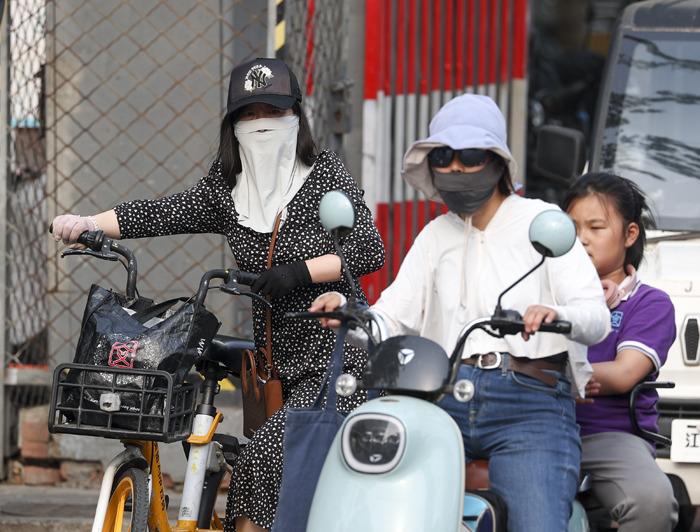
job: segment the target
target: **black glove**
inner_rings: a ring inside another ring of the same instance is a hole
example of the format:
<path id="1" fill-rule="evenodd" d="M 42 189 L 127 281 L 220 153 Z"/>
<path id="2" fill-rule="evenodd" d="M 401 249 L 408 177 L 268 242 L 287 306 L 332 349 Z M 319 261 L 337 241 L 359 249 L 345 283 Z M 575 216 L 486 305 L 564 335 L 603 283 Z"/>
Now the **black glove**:
<path id="1" fill-rule="evenodd" d="M 292 263 L 275 266 L 261 274 L 251 287 L 251 290 L 265 296 L 269 295 L 272 299 L 284 296 L 297 287 L 311 284 L 312 280 L 307 266 L 304 261 Z"/>

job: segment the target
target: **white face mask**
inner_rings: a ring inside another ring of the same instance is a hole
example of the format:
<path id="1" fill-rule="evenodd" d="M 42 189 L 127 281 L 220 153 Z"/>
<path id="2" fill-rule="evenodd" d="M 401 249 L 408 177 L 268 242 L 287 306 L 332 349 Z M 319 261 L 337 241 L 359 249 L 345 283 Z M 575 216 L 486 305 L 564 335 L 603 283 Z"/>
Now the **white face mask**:
<path id="1" fill-rule="evenodd" d="M 296 160 L 297 137 L 299 128 L 299 118 L 295 115 L 273 118 L 264 118 L 237 122 L 234 127 L 234 133 L 239 143 L 239 152 L 243 170 L 237 177 L 237 182 L 232 192 L 234 203 L 239 216 L 238 222 L 259 232 L 272 232 L 275 217 L 290 201 L 302 185 L 309 169 Z"/>

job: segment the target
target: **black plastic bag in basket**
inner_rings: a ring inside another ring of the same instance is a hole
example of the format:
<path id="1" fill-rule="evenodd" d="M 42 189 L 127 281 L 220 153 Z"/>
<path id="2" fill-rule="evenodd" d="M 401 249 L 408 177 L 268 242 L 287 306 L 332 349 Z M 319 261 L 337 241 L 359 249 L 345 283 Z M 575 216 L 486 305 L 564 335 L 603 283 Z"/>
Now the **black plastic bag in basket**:
<path id="1" fill-rule="evenodd" d="M 151 318 L 173 305 L 154 305 L 132 314 L 125 309 L 123 296 L 93 284 L 90 291 L 83 317 L 74 363 L 115 368 L 164 370 L 171 374 L 176 385 L 182 383 L 196 360 L 203 354 L 218 330 L 220 324 L 215 316 L 194 300 L 185 300 L 171 315 L 160 321 Z M 99 410 L 100 394 L 112 384 L 113 375 L 91 372 L 81 378 L 89 379 L 84 383 L 96 389 L 83 388 L 82 409 Z M 120 392 L 120 412 L 163 416 L 162 404 L 141 405 L 141 394 Z M 118 386 L 141 390 L 154 386 L 151 382 L 143 383 L 144 376 L 123 374 L 117 377 Z M 113 418 L 122 429 L 138 430 L 136 417 L 115 415 Z M 149 423 L 140 429 L 155 430 L 153 424 Z M 96 420 L 104 420 L 103 416 L 95 416 Z M 71 398 L 77 407 L 78 398 Z"/>

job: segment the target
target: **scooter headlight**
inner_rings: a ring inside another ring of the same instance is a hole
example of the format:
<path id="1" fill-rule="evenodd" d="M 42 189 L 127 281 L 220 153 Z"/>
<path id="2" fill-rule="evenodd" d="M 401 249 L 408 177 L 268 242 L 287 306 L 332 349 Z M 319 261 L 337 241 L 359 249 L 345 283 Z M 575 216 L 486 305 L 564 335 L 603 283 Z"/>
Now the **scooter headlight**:
<path id="1" fill-rule="evenodd" d="M 406 442 L 405 428 L 399 420 L 391 416 L 380 414 L 359 414 L 351 418 L 345 426 L 342 437 L 342 454 L 349 467 L 359 472 L 365 473 L 378 474 L 389 472 L 395 467 L 402 457 Z"/>

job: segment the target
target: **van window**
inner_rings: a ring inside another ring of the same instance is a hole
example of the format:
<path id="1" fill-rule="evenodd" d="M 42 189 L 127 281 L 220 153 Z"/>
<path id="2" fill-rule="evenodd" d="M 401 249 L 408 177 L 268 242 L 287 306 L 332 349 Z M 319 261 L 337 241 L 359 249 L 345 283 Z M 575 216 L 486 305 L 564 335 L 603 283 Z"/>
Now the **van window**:
<path id="1" fill-rule="evenodd" d="M 623 34 L 616 69 L 613 74 L 600 155 L 600 167 L 636 181 L 649 197 L 659 230 L 700 230 L 700 62 L 700 32 L 669 33 L 646 32 Z"/>

